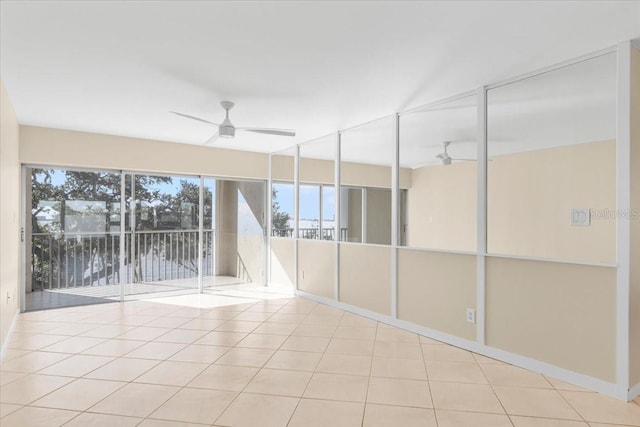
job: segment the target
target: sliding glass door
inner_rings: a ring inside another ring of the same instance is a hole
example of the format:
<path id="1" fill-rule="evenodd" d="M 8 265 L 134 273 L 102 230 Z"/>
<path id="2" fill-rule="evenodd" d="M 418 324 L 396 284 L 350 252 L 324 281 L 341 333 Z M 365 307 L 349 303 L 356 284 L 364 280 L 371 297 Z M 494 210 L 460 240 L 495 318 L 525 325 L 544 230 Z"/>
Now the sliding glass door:
<path id="1" fill-rule="evenodd" d="M 27 255 L 25 278 L 25 309 L 31 310 L 114 301 L 134 297 L 202 292 L 211 287 L 250 282 L 264 285 L 265 255 L 265 182 L 228 180 L 191 176 L 158 175 L 124 172 L 88 171 L 43 167 L 33 168 L 24 167 L 31 180 L 25 199 L 31 201 L 27 213 L 25 236 L 30 245 Z"/>

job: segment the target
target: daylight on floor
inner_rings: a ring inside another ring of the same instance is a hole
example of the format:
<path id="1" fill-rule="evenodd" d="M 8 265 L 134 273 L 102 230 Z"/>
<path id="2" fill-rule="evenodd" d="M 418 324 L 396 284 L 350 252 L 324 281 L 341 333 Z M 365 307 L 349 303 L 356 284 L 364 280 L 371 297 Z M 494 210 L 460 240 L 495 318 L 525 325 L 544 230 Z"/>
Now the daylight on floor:
<path id="1" fill-rule="evenodd" d="M 242 1 L 1 1 L 0 9 L 0 427 L 77 426 L 225 426 L 640 427 L 640 1 Z"/>

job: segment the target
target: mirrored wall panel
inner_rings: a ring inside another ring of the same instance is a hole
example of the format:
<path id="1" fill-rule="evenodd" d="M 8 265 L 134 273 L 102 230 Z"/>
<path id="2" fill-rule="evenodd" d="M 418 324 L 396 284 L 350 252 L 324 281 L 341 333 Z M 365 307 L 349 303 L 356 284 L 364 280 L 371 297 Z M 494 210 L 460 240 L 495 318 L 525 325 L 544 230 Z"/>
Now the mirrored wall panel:
<path id="1" fill-rule="evenodd" d="M 423 109 L 400 115 L 400 141 L 399 150 L 400 172 L 400 244 L 416 248 L 459 251 L 475 251 L 477 246 L 477 97 L 473 95 Z"/>
<path id="2" fill-rule="evenodd" d="M 394 131 L 395 127 L 394 117 L 387 117 L 342 133 L 340 153 L 341 158 L 340 209 L 340 240 L 346 242 L 365 243 L 391 245 L 392 216 L 392 196 L 391 183 L 395 141 Z"/>
<path id="3" fill-rule="evenodd" d="M 298 237 L 303 239 L 322 240 L 335 240 L 336 221 L 335 216 L 335 159 L 337 135 L 329 135 L 300 145 L 299 176 L 300 183 L 299 194 L 299 210 Z"/>
<path id="4" fill-rule="evenodd" d="M 499 87 L 488 91 L 488 253 L 560 260 L 614 264 L 615 260 L 616 204 L 616 56 L 611 53 Z"/>
<path id="5" fill-rule="evenodd" d="M 278 237 L 293 238 L 294 224 L 294 187 L 295 161 L 296 147 L 292 147 L 284 151 L 271 155 L 271 162 L 272 179 L 271 198 L 271 236 Z"/>

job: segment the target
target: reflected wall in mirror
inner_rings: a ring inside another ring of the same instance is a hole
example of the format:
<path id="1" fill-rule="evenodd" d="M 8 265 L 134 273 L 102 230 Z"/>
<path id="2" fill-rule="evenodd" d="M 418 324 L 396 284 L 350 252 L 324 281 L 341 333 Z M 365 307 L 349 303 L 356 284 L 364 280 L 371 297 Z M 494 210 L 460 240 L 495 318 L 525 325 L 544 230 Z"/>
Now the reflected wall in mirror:
<path id="1" fill-rule="evenodd" d="M 487 94 L 488 108 L 488 247 L 488 253 L 560 260 L 615 264 L 616 228 L 616 55 L 611 53 L 489 90 Z"/>
<path id="2" fill-rule="evenodd" d="M 392 199 L 391 182 L 395 143 L 394 132 L 395 124 L 392 116 L 344 132 L 341 136 L 341 180 L 340 203 L 340 239 L 346 242 L 365 243 L 391 245 L 392 213 Z"/>
<path id="3" fill-rule="evenodd" d="M 295 159 L 296 147 L 292 147 L 284 151 L 271 155 L 272 186 L 271 191 L 271 236 L 278 237 L 293 238 L 294 222 L 294 189 Z"/>
<path id="4" fill-rule="evenodd" d="M 475 251 L 477 247 L 477 105 L 476 96 L 472 95 L 431 107 L 413 111 L 400 116 L 400 137 L 399 154 L 401 185 L 407 181 L 406 190 L 400 193 L 400 244 L 416 248 L 461 251 Z"/>
<path id="5" fill-rule="evenodd" d="M 330 135 L 302 144 L 299 148 L 300 152 L 299 175 L 300 184 L 299 191 L 299 210 L 298 237 L 303 239 L 322 240 L 335 240 L 335 171 L 336 135 Z"/>

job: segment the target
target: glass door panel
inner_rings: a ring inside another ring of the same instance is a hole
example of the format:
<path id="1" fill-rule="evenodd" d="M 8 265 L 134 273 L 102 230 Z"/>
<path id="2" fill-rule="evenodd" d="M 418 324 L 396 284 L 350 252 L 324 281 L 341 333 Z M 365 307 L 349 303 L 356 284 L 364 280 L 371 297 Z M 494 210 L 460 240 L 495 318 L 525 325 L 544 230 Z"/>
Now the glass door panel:
<path id="1" fill-rule="evenodd" d="M 215 274 L 215 234 L 216 212 L 215 208 L 216 198 L 216 179 L 210 178 L 205 178 L 203 189 L 203 207 L 204 211 L 203 226 L 203 264 L 202 268 L 203 282 L 203 287 L 206 288 L 215 284 L 214 278 Z"/>
<path id="2" fill-rule="evenodd" d="M 120 208 L 121 173 L 91 172 L 49 168 L 34 168 L 30 170 L 31 180 L 30 194 L 31 204 L 28 214 L 31 218 L 30 227 L 25 231 L 31 248 L 28 252 L 25 303 L 26 311 L 112 301 L 119 299 L 121 279 L 120 262 Z"/>
<path id="3" fill-rule="evenodd" d="M 133 228 L 132 252 L 135 256 L 131 266 L 133 273 L 133 282 L 127 294 L 139 294 L 172 291 L 198 291 L 199 241 L 199 210 L 200 178 L 191 177 L 141 175 L 135 174 L 133 187 L 131 191 L 135 200 L 135 212 L 132 216 Z"/>
<path id="4" fill-rule="evenodd" d="M 265 242 L 266 234 L 265 230 L 266 220 L 266 214 L 265 210 L 266 204 L 265 191 L 266 187 L 264 182 L 250 182 L 238 182 L 237 199 L 237 276 L 241 281 L 261 284 L 265 284 Z"/>

